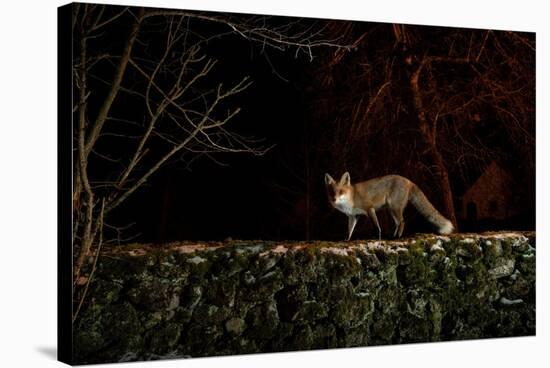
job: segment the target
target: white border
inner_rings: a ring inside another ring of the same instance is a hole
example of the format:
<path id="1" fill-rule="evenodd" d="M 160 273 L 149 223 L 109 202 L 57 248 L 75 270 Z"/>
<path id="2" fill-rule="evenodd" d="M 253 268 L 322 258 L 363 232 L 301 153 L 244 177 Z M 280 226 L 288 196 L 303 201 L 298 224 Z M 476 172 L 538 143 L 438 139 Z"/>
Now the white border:
<path id="1" fill-rule="evenodd" d="M 65 3 L 57 0 L 31 1 L 3 1 L 0 6 L 0 91 L 0 240 L 0 365 L 7 367 L 43 367 L 62 366 L 53 357 L 56 345 L 56 58 L 56 7 Z M 549 320 L 545 313 L 546 299 L 542 285 L 547 285 L 548 272 L 544 270 L 543 263 L 547 264 L 548 237 L 546 208 L 550 208 L 549 197 L 543 188 L 550 188 L 544 159 L 548 157 L 548 119 L 543 114 L 543 96 L 548 87 L 548 73 L 543 74 L 544 66 L 541 60 L 550 61 L 545 2 L 540 0 L 492 1 L 468 0 L 452 1 L 390 0 L 366 1 L 340 0 L 336 1 L 274 0 L 259 1 L 233 0 L 211 0 L 103 1 L 96 2 L 150 6 L 345 19 L 532 31 L 537 31 L 537 227 L 538 231 L 537 264 L 537 338 L 518 338 L 302 352 L 167 361 L 151 363 L 131 363 L 136 367 L 218 367 L 270 367 L 305 366 L 333 367 L 346 365 L 448 367 L 480 366 L 519 367 L 538 367 L 547 363 L 543 357 L 549 343 Z"/>

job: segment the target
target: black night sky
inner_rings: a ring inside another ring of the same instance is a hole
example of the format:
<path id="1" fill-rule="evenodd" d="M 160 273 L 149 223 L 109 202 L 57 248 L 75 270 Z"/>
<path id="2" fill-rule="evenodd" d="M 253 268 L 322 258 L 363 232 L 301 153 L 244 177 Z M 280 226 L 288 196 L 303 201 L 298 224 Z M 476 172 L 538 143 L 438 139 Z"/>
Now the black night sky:
<path id="1" fill-rule="evenodd" d="M 218 60 L 214 67 L 181 98 L 190 109 L 203 110 L 220 82 L 225 89 L 249 75 L 252 86 L 221 103 L 215 113 L 218 120 L 237 107 L 241 111 L 223 126 L 226 131 L 247 140 L 249 147 L 269 150 L 261 155 L 248 152 L 198 152 L 201 144 L 191 145 L 169 159 L 119 206 L 105 217 L 107 238 L 114 242 L 165 242 L 190 239 L 211 240 L 232 239 L 344 239 L 346 234 L 347 218 L 329 206 L 323 181 L 325 171 L 338 178 L 346 171 L 350 171 L 352 183 L 392 173 L 403 175 L 419 185 L 436 208 L 447 216 L 441 180 L 441 169 L 419 123 L 419 113 L 436 123 L 435 144 L 448 175 L 459 231 L 478 231 L 498 229 L 535 229 L 535 67 L 534 34 L 466 29 L 196 12 L 147 17 L 142 23 L 130 54 L 134 64 L 128 65 L 102 131 L 89 156 L 87 168 L 98 210 L 101 198 L 114 198 L 137 181 L 164 153 L 187 136 L 172 120 L 180 113 L 171 106 L 159 116 L 158 129 L 145 144 L 145 153 L 123 187 L 116 185 L 147 128 L 149 115 L 145 101 L 148 82 L 138 68 L 151 75 L 164 55 L 167 38 L 173 33 L 181 36 L 167 55 L 155 82 L 159 88 L 169 92 L 185 55 L 196 42 L 204 59 L 185 70 L 184 81 L 193 78 L 207 59 Z M 140 14 L 137 8 L 108 7 L 102 19 L 122 14 L 87 39 L 87 129 L 91 128 L 109 90 L 135 18 Z M 509 215 L 503 219 L 490 218 L 476 219 L 463 212 L 462 196 L 494 161 L 511 180 L 494 177 L 497 189 L 501 184 Z M 332 45 L 308 48 L 262 40 L 264 30 L 280 32 L 291 40 L 331 40 Z M 405 236 L 434 229 L 411 207 L 405 211 Z M 79 53 L 80 37 L 74 39 L 75 98 L 78 102 L 82 60 Z M 75 28 L 82 34 L 92 29 L 96 13 L 91 8 L 85 17 L 81 9 Z M 375 238 L 375 228 L 366 217 L 361 217 L 354 238 Z M 419 81 L 424 111 L 419 111 L 410 80 L 422 64 Z M 392 223 L 382 210 L 379 216 L 385 238 L 391 236 Z M 153 86 L 149 88 L 153 110 L 163 98 Z M 74 112 L 75 154 L 78 158 L 78 111 Z M 213 131 L 217 144 L 232 145 Z M 228 24 L 240 24 L 243 34 L 234 31 Z"/>

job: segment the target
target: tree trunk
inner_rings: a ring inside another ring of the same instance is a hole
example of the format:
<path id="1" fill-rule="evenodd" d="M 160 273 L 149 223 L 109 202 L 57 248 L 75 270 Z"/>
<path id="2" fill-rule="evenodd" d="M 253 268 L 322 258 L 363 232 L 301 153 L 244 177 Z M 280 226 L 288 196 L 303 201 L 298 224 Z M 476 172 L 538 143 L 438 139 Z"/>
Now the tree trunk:
<path id="1" fill-rule="evenodd" d="M 458 229 L 457 224 L 456 218 L 453 198 L 453 194 L 449 178 L 448 171 L 446 167 L 442 156 L 436 146 L 431 147 L 431 152 L 434 163 L 435 164 L 440 183 L 440 187 L 442 198 L 443 209 L 442 211 L 445 216 L 452 222 L 455 229 Z"/>
<path id="2" fill-rule="evenodd" d="M 419 77 L 426 62 L 425 58 L 410 77 L 410 84 L 413 97 L 413 104 L 417 113 L 420 131 L 421 135 L 429 147 L 432 156 L 433 162 L 436 167 L 440 190 L 442 195 L 443 213 L 452 223 L 456 230 L 458 229 L 457 224 L 454 206 L 452 190 L 450 183 L 447 169 L 443 158 L 437 146 L 437 130 L 436 123 L 429 118 L 426 110 L 423 104 L 422 95 L 419 84 Z"/>
<path id="3" fill-rule="evenodd" d="M 74 265 L 74 280 L 78 278 L 82 266 L 93 241 L 92 232 L 92 227 L 94 219 L 93 213 L 94 201 L 94 195 L 89 182 L 87 174 L 87 159 L 85 153 L 86 108 L 87 106 L 86 100 L 87 86 L 87 39 L 82 32 L 80 40 L 80 61 L 81 69 L 80 76 L 79 105 L 78 132 L 78 148 L 77 169 L 75 170 L 79 175 L 80 180 L 75 181 L 77 185 L 83 188 L 76 188 L 78 191 L 73 199 L 80 208 L 80 191 L 83 190 L 85 194 L 86 206 L 86 212 L 82 216 L 83 224 L 78 257 Z"/>

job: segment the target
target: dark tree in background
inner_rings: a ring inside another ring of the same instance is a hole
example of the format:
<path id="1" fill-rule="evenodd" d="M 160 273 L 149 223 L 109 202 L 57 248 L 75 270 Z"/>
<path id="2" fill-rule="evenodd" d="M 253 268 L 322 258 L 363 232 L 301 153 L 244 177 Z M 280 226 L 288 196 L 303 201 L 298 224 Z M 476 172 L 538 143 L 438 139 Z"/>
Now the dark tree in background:
<path id="1" fill-rule="evenodd" d="M 457 226 L 453 199 L 455 195 L 453 185 L 464 185 L 493 160 L 508 162 L 523 185 L 528 186 L 534 201 L 535 135 L 535 35 L 516 32 L 401 25 L 332 22 L 333 32 L 346 34 L 348 42 L 354 46 L 354 51 L 349 53 L 338 52 L 326 54 L 316 73 L 317 82 L 311 92 L 317 102 L 313 105 L 311 126 L 330 133 L 317 137 L 317 147 L 322 146 L 326 152 L 317 151 L 318 159 L 309 162 L 328 162 L 327 170 L 340 174 L 349 169 L 358 181 L 394 172 L 406 176 L 428 190 L 445 215 Z"/>
<path id="2" fill-rule="evenodd" d="M 217 58 L 210 54 L 210 44 L 225 38 L 244 39 L 260 53 L 268 49 L 291 52 L 298 58 L 312 59 L 314 50 L 319 47 L 342 48 L 337 38 L 330 39 L 325 36 L 323 23 L 312 20 L 250 16 L 108 6 L 88 4 L 75 4 L 73 13 L 74 53 L 74 175 L 73 198 L 75 277 L 77 284 L 81 267 L 94 246 L 98 255 L 102 244 L 104 229 L 121 230 L 109 225 L 109 215 L 148 181 L 153 174 L 170 161 L 178 160 L 188 166 L 198 157 L 214 158 L 214 154 L 246 153 L 261 156 L 269 149 L 260 139 L 241 135 L 231 130 L 231 122 L 238 119 L 240 108 L 236 97 L 251 86 L 253 82 L 248 75 L 217 70 Z"/>

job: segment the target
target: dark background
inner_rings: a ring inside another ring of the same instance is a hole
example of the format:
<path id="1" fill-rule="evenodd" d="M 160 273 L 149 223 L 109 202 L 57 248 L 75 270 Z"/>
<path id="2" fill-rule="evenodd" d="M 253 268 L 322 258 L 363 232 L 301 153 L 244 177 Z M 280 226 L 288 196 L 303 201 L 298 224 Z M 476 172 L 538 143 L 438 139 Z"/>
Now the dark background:
<path id="1" fill-rule="evenodd" d="M 382 53 L 391 59 L 399 52 L 391 38 L 391 24 L 353 22 L 353 30 L 345 34 L 350 37 L 367 31 L 369 39 L 352 51 L 336 67 L 328 67 L 335 50 L 321 49 L 315 51 L 313 60 L 289 51 L 265 49 L 236 35 L 229 35 L 209 42 L 203 51 L 219 60 L 216 69 L 208 78 L 214 86 L 220 79 L 236 81 L 248 74 L 255 83 L 248 89 L 234 98 L 242 112 L 228 124 L 233 132 L 262 139 L 261 145 L 273 147 L 262 157 L 244 153 L 223 153 L 191 158 L 187 156 L 171 160 L 110 216 L 108 223 L 114 227 L 127 227 L 118 236 L 120 241 L 161 242 L 188 239 L 217 240 L 229 237 L 236 239 L 344 239 L 347 227 L 347 217 L 331 208 L 326 197 L 323 178 L 326 171 L 336 178 L 350 170 L 352 183 L 391 173 L 404 175 L 418 184 L 436 207 L 440 208 L 440 193 L 419 135 L 414 130 L 416 117 L 408 106 L 399 118 L 401 125 L 369 131 L 368 139 L 358 136 L 356 141 L 338 140 L 336 121 L 339 129 L 351 121 L 351 109 L 344 101 L 352 101 L 361 87 L 361 74 L 354 69 L 363 57 L 370 61 Z M 490 147 L 492 154 L 473 160 L 466 159 L 459 168 L 455 163 L 456 150 L 444 151 L 457 140 L 442 128 L 441 146 L 448 164 L 455 205 L 460 205 L 461 196 L 493 160 L 513 177 L 512 199 L 508 205 L 519 211 L 506 220 L 484 219 L 477 221 L 458 220 L 461 232 L 497 229 L 535 229 L 535 194 L 534 143 L 517 144 L 511 141 L 493 110 L 479 110 L 484 121 L 466 133 L 477 144 Z M 143 101 L 134 96 L 121 94 L 113 108 L 113 115 L 140 122 L 145 111 Z M 117 36 L 127 31 L 129 19 L 123 19 L 109 28 L 110 35 L 91 42 L 91 52 L 117 52 L 121 47 Z M 136 145 L 135 141 L 106 136 L 98 141 L 98 150 L 121 158 Z M 414 209 L 408 208 L 405 214 L 405 235 L 434 230 Z M 119 166 L 93 155 L 90 162 L 90 172 L 94 177 L 108 180 Z M 155 55 L 155 40 L 166 37 L 161 23 L 150 25 L 141 36 L 141 41 L 150 45 L 141 52 Z M 112 65 L 107 63 L 94 71 L 97 78 L 90 80 L 91 89 L 100 93 L 105 89 L 112 73 Z M 438 27 L 411 26 L 426 40 L 443 40 L 444 35 L 458 30 Z M 374 237 L 375 231 L 369 219 L 361 218 L 353 237 Z M 393 93 L 408 94 L 403 77 L 396 77 Z M 136 128 L 113 123 L 105 129 L 133 134 Z M 439 70 L 441 76 L 450 75 L 468 78 L 468 73 L 453 66 L 451 71 Z M 391 234 L 392 224 L 382 212 L 380 216 L 384 235 Z M 342 157 L 340 148 L 347 145 L 358 146 L 356 155 Z M 212 25 L 198 23 L 195 32 L 210 32 Z M 339 31 L 352 22 L 333 22 L 331 29 Z M 152 142 L 149 148 L 153 152 L 163 150 L 161 142 Z M 383 105 L 370 120 L 384 118 Z M 92 111 L 98 104 L 92 95 L 88 108 Z M 128 72 L 127 84 L 139 75 Z M 328 84 L 323 82 L 328 72 L 334 80 Z M 531 135 L 534 137 L 534 116 Z M 524 59 L 530 64 L 532 57 Z"/>

